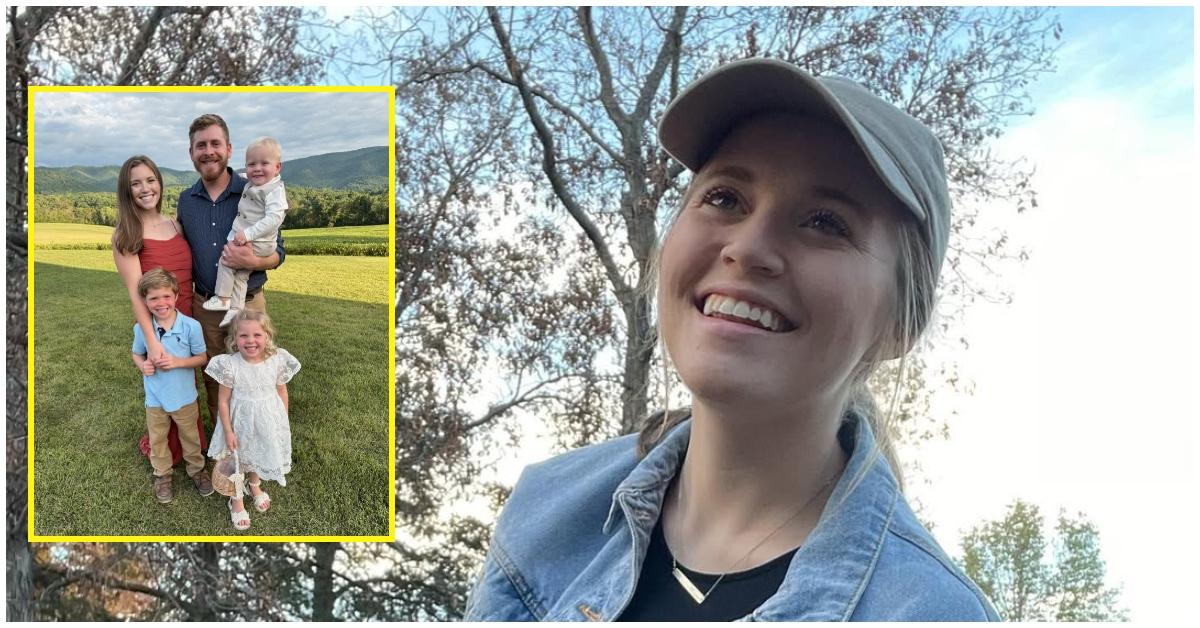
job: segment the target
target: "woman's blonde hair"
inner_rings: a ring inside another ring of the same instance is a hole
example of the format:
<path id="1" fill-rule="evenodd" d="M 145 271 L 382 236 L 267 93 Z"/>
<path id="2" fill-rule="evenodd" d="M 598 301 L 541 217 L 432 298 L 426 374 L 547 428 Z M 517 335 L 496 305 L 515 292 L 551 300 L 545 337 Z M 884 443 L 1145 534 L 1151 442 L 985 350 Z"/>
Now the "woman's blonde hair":
<path id="1" fill-rule="evenodd" d="M 847 400 L 842 412 L 843 420 L 855 414 L 868 421 L 876 438 L 877 446 L 871 457 L 882 455 L 891 467 L 898 481 L 903 485 L 902 473 L 892 439 L 895 409 L 904 375 L 905 356 L 916 344 L 928 326 L 934 312 L 937 278 L 932 250 L 922 234 L 922 229 L 910 212 L 900 207 L 897 231 L 896 297 L 894 307 L 894 326 L 891 334 L 894 344 L 881 346 L 878 353 L 894 353 L 894 355 L 869 355 L 853 375 Z M 669 409 L 669 378 L 666 349 L 659 336 L 663 359 L 664 409 L 648 415 L 638 439 L 638 453 L 644 455 L 657 444 L 670 429 L 690 416 L 690 408 Z M 882 361 L 897 356 L 901 359 L 896 381 L 886 412 L 882 412 L 867 382 Z M 660 267 L 662 246 L 660 244 L 653 259 L 646 279 L 640 287 L 644 294 L 653 295 Z M 670 231 L 689 196 L 689 190 L 684 193 L 680 206 L 674 213 L 663 237 Z M 870 469 L 870 462 L 862 468 Z"/>
<path id="2" fill-rule="evenodd" d="M 267 358 L 273 355 L 278 351 L 275 342 L 276 332 L 270 317 L 265 311 L 242 309 L 237 313 L 229 324 L 225 342 L 226 348 L 229 353 L 237 353 L 236 340 L 237 330 L 240 323 L 247 321 L 257 321 L 267 335 L 266 345 L 264 353 Z"/>
<path id="3" fill-rule="evenodd" d="M 161 211 L 163 188 L 162 176 L 158 167 L 150 158 L 143 155 L 135 155 L 126 160 L 119 171 L 117 183 L 117 198 L 118 216 L 112 239 L 113 245 L 118 252 L 130 255 L 139 253 L 143 244 L 143 227 L 140 211 L 134 199 L 131 187 L 131 169 L 140 165 L 150 168 L 160 187 L 159 197 L 155 209 L 156 213 Z"/>

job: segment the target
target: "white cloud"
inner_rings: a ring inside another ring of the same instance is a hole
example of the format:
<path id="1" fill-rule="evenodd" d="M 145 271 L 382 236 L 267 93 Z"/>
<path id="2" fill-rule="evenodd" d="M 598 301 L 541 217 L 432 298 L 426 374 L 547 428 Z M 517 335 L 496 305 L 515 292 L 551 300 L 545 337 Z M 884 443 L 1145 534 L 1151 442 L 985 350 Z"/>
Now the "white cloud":
<path id="1" fill-rule="evenodd" d="M 243 159 L 241 148 L 257 136 L 272 135 L 284 146 L 286 158 L 293 159 L 318 154 L 389 144 L 387 93 L 271 92 L 185 93 L 43 92 L 34 95 L 34 149 L 36 165 L 55 166 L 85 165 L 89 166 L 118 165 L 133 154 L 147 154 L 161 166 L 190 171 L 192 166 L 187 157 L 187 127 L 199 114 L 216 112 L 227 120 L 235 153 L 230 165 L 239 166 Z"/>

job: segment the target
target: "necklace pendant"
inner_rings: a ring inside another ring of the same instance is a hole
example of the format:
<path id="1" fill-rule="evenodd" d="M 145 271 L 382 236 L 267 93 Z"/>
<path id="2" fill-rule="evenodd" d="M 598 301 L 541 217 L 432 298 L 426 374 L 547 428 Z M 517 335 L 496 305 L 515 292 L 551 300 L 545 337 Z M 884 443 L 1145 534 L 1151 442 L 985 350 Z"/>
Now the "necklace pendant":
<path id="1" fill-rule="evenodd" d="M 701 592 L 687 576 L 676 566 L 673 568 L 672 573 L 682 587 L 697 604 L 702 604 L 706 599 L 707 595 Z"/>

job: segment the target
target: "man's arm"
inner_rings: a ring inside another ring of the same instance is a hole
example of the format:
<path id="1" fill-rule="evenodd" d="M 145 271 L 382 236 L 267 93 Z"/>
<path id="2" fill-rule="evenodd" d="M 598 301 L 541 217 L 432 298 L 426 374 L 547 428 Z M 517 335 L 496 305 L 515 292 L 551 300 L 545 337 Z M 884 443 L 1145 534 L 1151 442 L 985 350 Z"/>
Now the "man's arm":
<path id="1" fill-rule="evenodd" d="M 276 252 L 266 257 L 255 256 L 252 243 L 248 242 L 244 245 L 237 245 L 229 241 L 224 247 L 221 258 L 221 263 L 236 270 L 271 270 L 279 266 L 282 260 L 281 246 L 277 247 Z"/>
<path id="2" fill-rule="evenodd" d="M 280 231 L 277 235 L 277 245 L 274 253 L 265 257 L 260 257 L 254 254 L 253 245 L 249 242 L 244 245 L 236 245 L 228 241 L 223 250 L 221 260 L 222 264 L 234 269 L 247 270 L 273 270 L 283 263 L 285 256 L 285 252 L 282 234 Z"/>

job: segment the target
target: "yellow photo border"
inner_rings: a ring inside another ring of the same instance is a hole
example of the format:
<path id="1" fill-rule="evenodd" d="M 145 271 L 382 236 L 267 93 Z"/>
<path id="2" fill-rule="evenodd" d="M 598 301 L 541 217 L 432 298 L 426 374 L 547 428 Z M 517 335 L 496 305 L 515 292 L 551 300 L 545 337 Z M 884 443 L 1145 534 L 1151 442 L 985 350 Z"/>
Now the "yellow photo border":
<path id="1" fill-rule="evenodd" d="M 396 533 L 395 438 L 395 322 L 395 281 L 389 282 L 389 337 L 388 435 L 389 515 L 387 536 L 321 536 L 240 535 L 200 536 L 35 535 L 34 486 L 35 416 L 34 329 L 35 295 L 34 198 L 34 110 L 37 93 L 70 92 L 150 93 L 158 92 L 224 93 L 237 92 L 301 92 L 388 93 L 389 199 L 389 223 L 388 257 L 390 267 L 395 268 L 396 197 L 395 122 L 395 89 L 390 86 L 28 86 L 27 203 L 28 210 L 27 259 L 27 380 L 28 384 L 27 405 L 27 507 L 28 511 L 27 538 L 28 542 L 394 542 Z"/>

